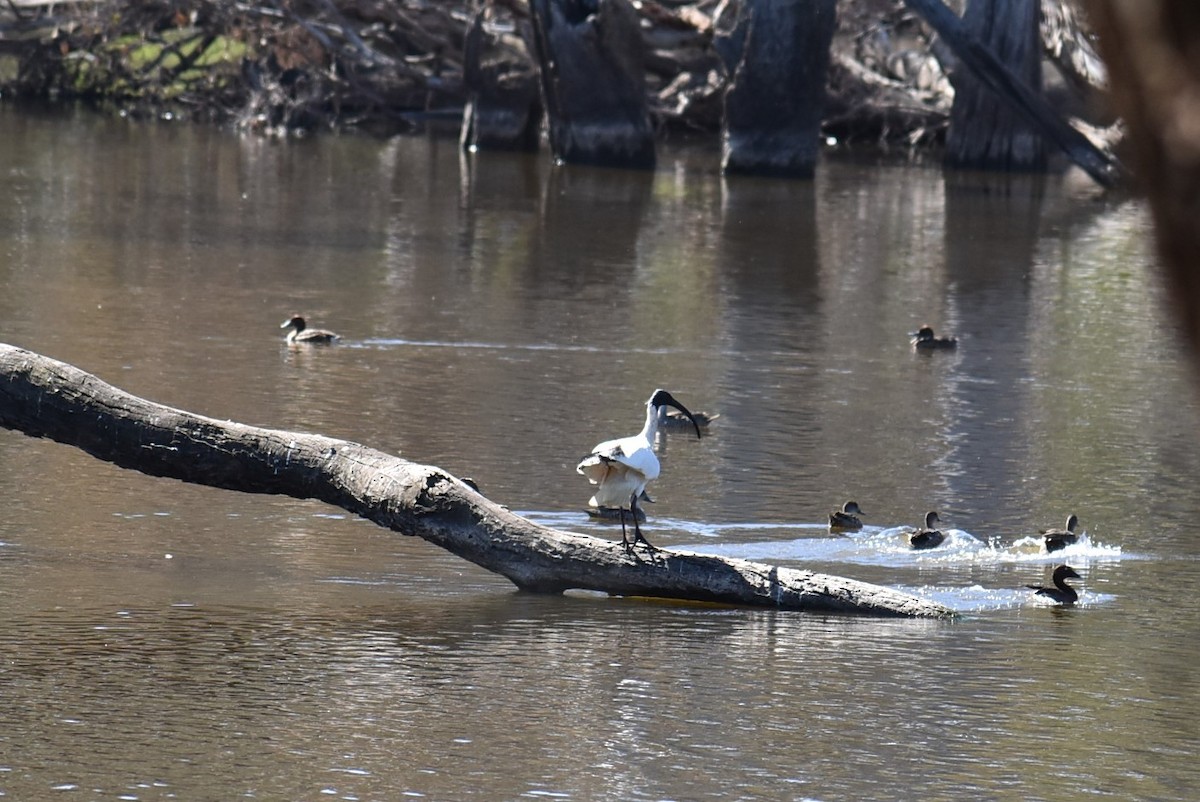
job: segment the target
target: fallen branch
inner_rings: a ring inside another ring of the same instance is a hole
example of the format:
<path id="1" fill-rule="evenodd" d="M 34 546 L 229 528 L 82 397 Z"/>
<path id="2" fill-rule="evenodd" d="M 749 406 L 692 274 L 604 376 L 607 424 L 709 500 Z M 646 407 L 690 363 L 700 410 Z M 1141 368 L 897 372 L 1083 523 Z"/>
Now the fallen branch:
<path id="1" fill-rule="evenodd" d="M 438 468 L 418 464 L 348 441 L 311 434 L 262 428 L 204 417 L 130 395 L 73 366 L 10 345 L 0 344 L 0 426 L 77 447 L 97 458 L 151 475 L 244 492 L 311 498 L 333 504 L 400 533 L 424 539 L 513 582 L 519 589 L 554 594 L 570 589 L 586 589 L 618 595 L 658 597 L 825 612 L 849 612 L 882 616 L 948 617 L 953 613 L 941 605 L 889 589 L 839 577 L 718 557 L 664 550 L 625 552 L 620 543 L 539 526 L 504 509 Z"/>

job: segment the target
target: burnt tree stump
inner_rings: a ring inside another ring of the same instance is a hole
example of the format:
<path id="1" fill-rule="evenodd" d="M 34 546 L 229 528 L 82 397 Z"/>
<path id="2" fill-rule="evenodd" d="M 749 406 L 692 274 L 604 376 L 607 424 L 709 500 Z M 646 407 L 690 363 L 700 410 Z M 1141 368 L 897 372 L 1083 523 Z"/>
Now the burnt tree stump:
<path id="1" fill-rule="evenodd" d="M 1010 105 L 1000 99 L 967 68 L 951 71 L 950 78 L 955 91 L 945 149 L 945 163 L 951 167 L 990 170 L 1042 171 L 1046 168 L 1046 151 L 1043 139 L 1035 128 Z M 969 0 L 962 20 L 966 32 L 986 47 L 1026 86 L 1034 92 L 1042 90 L 1042 44 L 1040 32 L 1041 0 Z"/>
<path id="2" fill-rule="evenodd" d="M 1102 150 L 1076 129 L 1038 93 L 1026 85 L 1010 70 L 983 43 L 966 31 L 960 18 L 940 0 L 904 0 L 905 4 L 919 14 L 935 30 L 957 59 L 997 96 L 1038 129 L 1047 140 L 1053 143 L 1101 186 L 1112 188 L 1126 178 L 1125 171 L 1118 159 Z"/>
<path id="3" fill-rule="evenodd" d="M 466 150 L 512 150 L 537 151 L 539 144 L 542 108 L 537 71 L 519 21 L 512 21 L 513 33 L 493 33 L 487 29 L 488 17 L 494 6 L 482 7 L 473 18 L 464 41 L 464 83 L 468 96 L 463 113 L 460 143 Z"/>
<path id="4" fill-rule="evenodd" d="M 348 441 L 307 433 L 271 429 L 209 418 L 133 396 L 73 366 L 6 344 L 0 344 L 0 427 L 78 447 L 92 456 L 146 474 L 247 493 L 278 494 L 330 503 L 404 535 L 416 536 L 510 580 L 516 587 L 529 592 L 558 593 L 575 588 L 617 595 L 669 598 L 796 610 L 854 613 L 879 616 L 952 618 L 953 612 L 942 605 L 884 587 L 809 571 L 666 549 L 628 552 L 617 542 L 542 527 L 489 500 L 466 483 L 437 468 L 418 464 Z"/>
<path id="5" fill-rule="evenodd" d="M 831 44 L 836 22 L 836 0 L 748 0 L 741 8 L 733 31 L 717 46 L 732 77 L 726 94 L 722 133 L 722 171 L 785 177 L 812 177 L 820 148 L 820 130 Z"/>
<path id="6" fill-rule="evenodd" d="M 557 160 L 569 163 L 649 169 L 656 164 L 655 146 L 645 90 L 644 48 L 638 16 L 628 0 L 531 0 L 536 45 L 552 152 Z"/>

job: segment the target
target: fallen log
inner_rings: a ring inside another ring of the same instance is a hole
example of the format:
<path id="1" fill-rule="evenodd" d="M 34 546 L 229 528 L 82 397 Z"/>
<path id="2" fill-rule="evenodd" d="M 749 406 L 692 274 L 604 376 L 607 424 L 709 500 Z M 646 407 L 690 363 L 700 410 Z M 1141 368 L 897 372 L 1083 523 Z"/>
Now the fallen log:
<path id="1" fill-rule="evenodd" d="M 666 550 L 625 552 L 620 543 L 540 526 L 512 513 L 436 467 L 417 464 L 355 443 L 313 434 L 263 428 L 200 416 L 131 395 L 74 366 L 8 344 L 0 344 L 0 426 L 77 447 L 97 458 L 153 476 L 250 493 L 278 494 L 330 503 L 405 535 L 420 537 L 507 579 L 522 590 L 548 594 L 579 588 L 625 596 L 643 596 L 810 611 L 856 613 L 880 616 L 949 617 L 953 613 L 944 606 L 890 589 L 839 577 L 712 556 Z"/>

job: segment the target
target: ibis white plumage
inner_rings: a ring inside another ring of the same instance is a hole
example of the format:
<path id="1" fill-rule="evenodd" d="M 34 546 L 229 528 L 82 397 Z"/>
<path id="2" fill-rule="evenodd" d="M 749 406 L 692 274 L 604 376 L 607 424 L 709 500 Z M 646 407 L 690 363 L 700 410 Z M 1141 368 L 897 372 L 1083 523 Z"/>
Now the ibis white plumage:
<path id="1" fill-rule="evenodd" d="M 601 442 L 577 465 L 577 471 L 598 487 L 588 503 L 595 508 L 617 508 L 621 514 L 623 546 L 629 551 L 640 541 L 650 549 L 654 548 L 640 532 L 637 504 L 649 482 L 657 478 L 660 472 L 660 463 L 653 450 L 653 442 L 659 423 L 659 409 L 668 406 L 679 410 L 691 420 L 698 438 L 702 435 L 694 416 L 666 390 L 656 389 L 646 404 L 646 418 L 642 430 L 633 436 Z M 634 537 L 632 543 L 628 538 L 625 519 L 626 509 L 633 519 Z"/>

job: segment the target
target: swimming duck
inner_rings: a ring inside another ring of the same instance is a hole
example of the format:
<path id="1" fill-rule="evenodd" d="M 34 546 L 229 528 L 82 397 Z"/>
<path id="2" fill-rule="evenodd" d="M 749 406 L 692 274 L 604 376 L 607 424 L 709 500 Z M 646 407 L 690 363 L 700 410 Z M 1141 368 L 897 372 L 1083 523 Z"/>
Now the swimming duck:
<path id="1" fill-rule="evenodd" d="M 829 513 L 829 529 L 834 530 L 860 530 L 863 522 L 856 516 L 864 514 L 856 501 L 847 501 L 842 506 L 840 510 L 836 510 Z"/>
<path id="2" fill-rule="evenodd" d="M 1035 591 L 1035 595 L 1045 596 L 1065 606 L 1074 604 L 1078 599 L 1077 591 L 1065 583 L 1065 578 L 1082 578 L 1073 568 L 1064 564 L 1055 568 L 1052 575 L 1053 587 L 1048 587 L 1032 585 L 1025 586 Z"/>
<path id="3" fill-rule="evenodd" d="M 941 544 L 945 538 L 945 534 L 935 528 L 935 523 L 940 522 L 940 517 L 936 511 L 929 511 L 926 515 L 924 528 L 911 531 L 908 535 L 909 546 L 913 549 L 931 549 Z"/>
<path id="4" fill-rule="evenodd" d="M 922 350 L 929 349 L 945 349 L 956 348 L 958 340 L 954 337 L 936 337 L 933 328 L 925 324 L 915 332 L 910 333 L 911 345 L 916 349 Z"/>
<path id="5" fill-rule="evenodd" d="M 720 417 L 720 413 L 712 414 L 704 412 L 695 412 L 692 419 L 675 410 L 660 406 L 658 423 L 660 431 L 693 431 L 693 421 L 702 430 L 707 429 L 711 422 Z"/>
<path id="6" fill-rule="evenodd" d="M 341 338 L 339 335 L 327 330 L 319 329 L 307 329 L 305 319 L 298 314 L 294 314 L 280 325 L 280 329 L 291 329 L 286 337 L 286 343 L 291 344 L 330 344 Z"/>
<path id="7" fill-rule="evenodd" d="M 1071 514 L 1067 520 L 1064 529 L 1053 528 L 1040 531 L 1044 538 L 1046 552 L 1052 552 L 1060 550 L 1076 543 L 1079 536 L 1074 531 L 1079 522 L 1076 514 Z"/>

